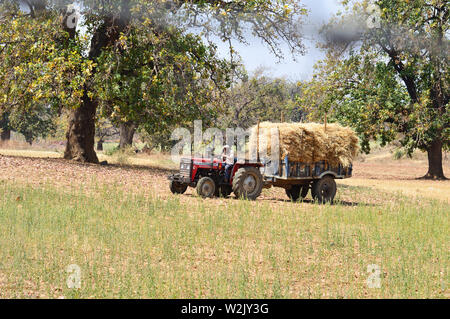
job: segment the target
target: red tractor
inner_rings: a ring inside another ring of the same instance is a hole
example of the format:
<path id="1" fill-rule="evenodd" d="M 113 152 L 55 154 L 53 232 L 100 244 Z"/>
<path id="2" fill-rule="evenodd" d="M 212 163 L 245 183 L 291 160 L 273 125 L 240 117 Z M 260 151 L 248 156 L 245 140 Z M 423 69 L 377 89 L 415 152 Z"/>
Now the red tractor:
<path id="1" fill-rule="evenodd" d="M 186 190 L 188 186 L 195 187 L 199 195 L 206 198 L 209 197 L 220 196 L 227 197 L 233 192 L 237 197 L 255 200 L 261 193 L 264 184 L 262 175 L 259 169 L 264 166 L 260 163 L 254 163 L 246 162 L 242 163 L 236 162 L 231 172 L 228 182 L 225 177 L 225 163 L 215 158 L 210 159 L 200 158 L 183 158 L 180 162 L 180 173 L 169 176 L 171 192 L 175 194 L 183 194 Z"/>
<path id="2" fill-rule="evenodd" d="M 310 189 L 313 199 L 321 203 L 331 203 L 336 195 L 337 186 L 335 180 L 348 178 L 352 177 L 352 165 L 345 167 L 341 165 L 332 166 L 326 161 L 311 163 L 292 162 L 287 155 L 283 160 L 277 161 L 269 165 L 270 161 L 265 164 L 261 163 L 252 163 L 248 161 L 235 163 L 228 182 L 225 178 L 225 163 L 215 158 L 208 159 L 200 158 L 183 158 L 180 163 L 180 173 L 169 176 L 170 184 L 170 190 L 175 194 L 183 194 L 188 186 L 196 187 L 198 194 L 203 197 L 228 196 L 233 192 L 239 198 L 254 200 L 260 195 L 263 188 L 277 187 L 284 188 L 288 197 L 294 201 L 306 197 Z"/>

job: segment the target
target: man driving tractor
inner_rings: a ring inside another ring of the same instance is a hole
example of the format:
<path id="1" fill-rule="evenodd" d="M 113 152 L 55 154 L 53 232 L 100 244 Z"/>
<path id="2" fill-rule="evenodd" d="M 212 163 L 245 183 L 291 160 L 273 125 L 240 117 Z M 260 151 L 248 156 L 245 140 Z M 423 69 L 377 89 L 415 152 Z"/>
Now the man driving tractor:
<path id="1" fill-rule="evenodd" d="M 235 158 L 233 149 L 228 145 L 224 145 L 221 156 L 223 161 L 226 163 L 225 168 L 225 181 L 227 182 L 229 181 L 232 169 L 235 163 Z"/>

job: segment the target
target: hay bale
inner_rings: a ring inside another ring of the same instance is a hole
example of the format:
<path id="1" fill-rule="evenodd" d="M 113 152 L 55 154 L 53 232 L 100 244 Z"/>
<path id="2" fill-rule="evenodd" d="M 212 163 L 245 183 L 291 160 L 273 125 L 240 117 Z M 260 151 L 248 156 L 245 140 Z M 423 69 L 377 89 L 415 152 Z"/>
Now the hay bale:
<path id="1" fill-rule="evenodd" d="M 352 129 L 335 124 L 328 124 L 325 131 L 324 124 L 312 123 L 278 123 L 264 122 L 259 124 L 259 151 L 263 151 L 266 144 L 269 157 L 272 152 L 270 143 L 271 139 L 271 129 L 277 129 L 279 133 L 280 149 L 279 148 L 280 159 L 284 159 L 287 154 L 290 161 L 308 163 L 312 163 L 320 161 L 325 161 L 334 166 L 340 164 L 347 166 L 352 163 L 358 152 L 358 139 Z M 250 154 L 256 151 L 257 145 L 257 125 L 251 128 L 249 144 Z"/>

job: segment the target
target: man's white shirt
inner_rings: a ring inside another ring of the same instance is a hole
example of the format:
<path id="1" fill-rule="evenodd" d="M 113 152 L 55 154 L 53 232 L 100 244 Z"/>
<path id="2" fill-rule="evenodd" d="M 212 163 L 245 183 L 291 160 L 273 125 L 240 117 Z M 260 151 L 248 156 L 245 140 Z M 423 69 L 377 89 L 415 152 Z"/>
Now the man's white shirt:
<path id="1" fill-rule="evenodd" d="M 229 150 L 231 151 L 227 154 L 225 154 L 226 160 L 225 159 L 226 164 L 230 164 L 233 165 L 234 163 L 234 152 L 233 150 Z"/>

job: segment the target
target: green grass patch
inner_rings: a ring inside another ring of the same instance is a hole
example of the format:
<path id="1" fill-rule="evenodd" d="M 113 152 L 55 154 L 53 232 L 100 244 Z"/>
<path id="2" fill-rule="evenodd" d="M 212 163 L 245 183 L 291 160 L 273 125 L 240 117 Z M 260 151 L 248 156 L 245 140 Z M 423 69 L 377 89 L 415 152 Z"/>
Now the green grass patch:
<path id="1" fill-rule="evenodd" d="M 310 203 L 284 203 L 281 210 L 276 203 L 264 201 L 251 202 L 232 199 L 206 201 L 196 197 L 171 196 L 167 199 L 128 193 L 116 187 L 99 187 L 94 191 L 57 189 L 50 186 L 35 187 L 18 185 L 3 181 L 0 185 L 0 297 L 130 298 L 314 298 L 318 297 L 349 298 L 444 298 L 448 279 L 448 235 L 449 231 L 448 204 L 436 201 L 413 200 L 397 195 L 394 200 L 376 204 L 358 204 L 358 198 L 369 196 L 389 196 L 376 193 L 369 189 L 358 192 L 355 187 L 343 191 L 355 193 L 355 204 L 341 203 L 323 206 Z M 66 282 L 69 275 L 65 270 L 70 263 L 81 267 L 81 289 L 68 289 Z M 368 288 L 366 281 L 369 276 L 366 267 L 371 264 L 380 265 L 381 288 Z"/>

